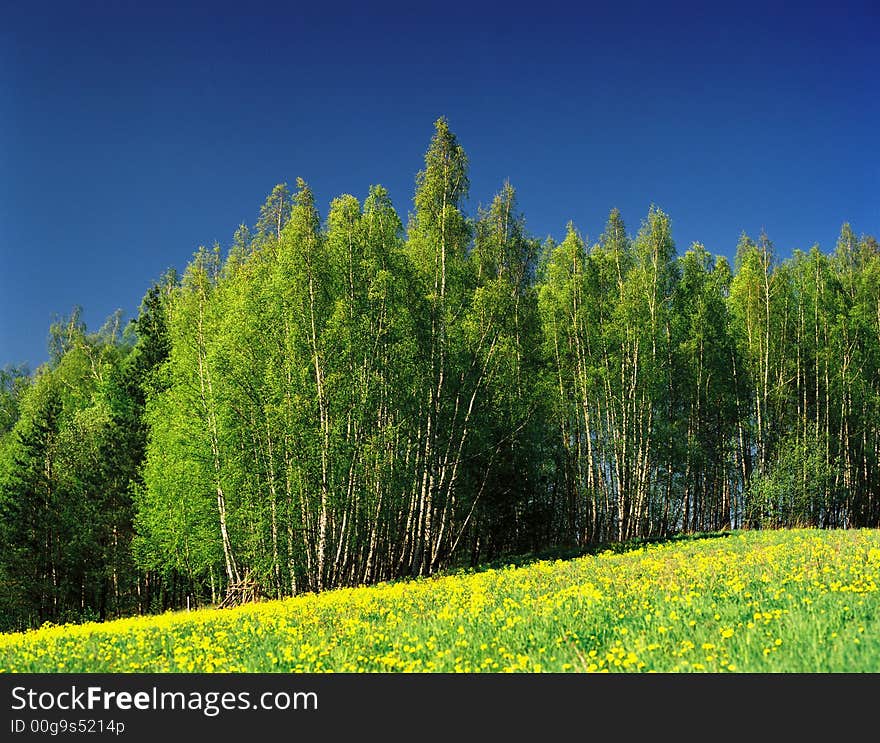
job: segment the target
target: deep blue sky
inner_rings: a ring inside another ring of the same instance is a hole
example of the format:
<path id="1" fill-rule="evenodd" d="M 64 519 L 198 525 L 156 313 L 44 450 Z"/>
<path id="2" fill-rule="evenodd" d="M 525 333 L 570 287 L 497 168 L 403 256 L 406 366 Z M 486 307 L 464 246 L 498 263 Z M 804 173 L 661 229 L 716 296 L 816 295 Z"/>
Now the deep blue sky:
<path id="1" fill-rule="evenodd" d="M 858 233 L 880 234 L 880 16 L 871 3 L 755 4 L 600 3 L 593 7 L 545 0 L 522 11 L 511 3 L 280 3 L 196 4 L 141 2 L 4 3 L 0 25 L 0 363 L 43 363 L 49 323 L 80 304 L 91 331 L 118 307 L 131 318 L 147 288 L 169 265 L 182 270 L 199 244 L 228 246 L 238 223 L 253 224 L 263 200 L 275 184 L 302 176 L 313 186 L 323 215 L 333 197 L 349 192 L 363 199 L 371 183 L 385 184 L 405 222 L 414 184 L 436 118 L 445 114 L 471 159 L 471 213 L 510 178 L 532 235 L 561 237 L 569 219 L 592 240 L 602 231 L 609 209 L 619 207 L 632 234 L 653 202 L 670 214 L 679 253 L 699 239 L 713 252 L 731 256 L 740 233 L 766 230 L 781 256 L 816 243 L 830 251 L 844 220 Z"/>

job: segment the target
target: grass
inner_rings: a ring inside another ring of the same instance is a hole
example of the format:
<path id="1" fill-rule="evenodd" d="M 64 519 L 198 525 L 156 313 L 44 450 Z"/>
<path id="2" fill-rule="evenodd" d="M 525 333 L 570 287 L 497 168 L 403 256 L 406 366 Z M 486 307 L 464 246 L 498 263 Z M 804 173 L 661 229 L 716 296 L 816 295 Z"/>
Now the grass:
<path id="1" fill-rule="evenodd" d="M 598 672 L 880 672 L 880 530 L 824 531 L 794 530 L 735 533 L 724 539 L 709 538 L 642 545 L 624 554 L 609 551 L 567 560 L 543 560 L 527 564 L 361 588 L 343 589 L 227 610 L 204 610 L 89 624 L 45 627 L 27 633 L 0 635 L 0 670 L 8 672 Z"/>

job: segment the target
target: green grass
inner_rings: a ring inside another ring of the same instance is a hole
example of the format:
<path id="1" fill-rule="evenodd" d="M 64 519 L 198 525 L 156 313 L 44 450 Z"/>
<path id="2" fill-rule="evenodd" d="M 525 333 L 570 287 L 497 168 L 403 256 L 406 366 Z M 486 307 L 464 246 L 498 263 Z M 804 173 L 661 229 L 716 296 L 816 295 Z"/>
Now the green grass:
<path id="1" fill-rule="evenodd" d="M 617 671 L 702 672 L 880 672 L 880 530 L 825 531 L 797 530 L 735 533 L 725 538 L 704 538 L 638 545 L 626 552 L 609 551 L 565 560 L 544 560 L 439 577 L 334 591 L 227 610 L 206 610 L 72 626 L 46 627 L 24 634 L 0 635 L 0 670 L 24 672 L 286 672 L 290 671 L 543 672 Z"/>

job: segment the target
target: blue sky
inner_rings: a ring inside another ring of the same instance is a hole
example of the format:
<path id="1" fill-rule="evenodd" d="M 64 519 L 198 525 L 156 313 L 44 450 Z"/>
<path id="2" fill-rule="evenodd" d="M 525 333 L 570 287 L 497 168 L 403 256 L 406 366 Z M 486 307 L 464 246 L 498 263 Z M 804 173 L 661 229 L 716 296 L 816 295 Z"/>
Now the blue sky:
<path id="1" fill-rule="evenodd" d="M 731 256 L 740 233 L 766 230 L 781 257 L 816 243 L 830 251 L 844 220 L 858 232 L 880 235 L 880 88 L 878 84 L 880 12 L 869 3 L 800 4 L 632 3 L 574 4 L 546 0 L 523 11 L 511 3 L 203 4 L 140 2 L 6 4 L 0 36 L 0 364 L 45 362 L 48 324 L 79 304 L 92 331 L 119 307 L 131 318 L 150 283 L 171 265 L 182 270 L 199 244 L 228 246 L 237 224 L 252 224 L 273 185 L 302 177 L 314 188 L 323 215 L 333 197 L 349 192 L 363 199 L 371 183 L 385 184 L 405 222 L 434 119 L 445 114 L 471 159 L 471 213 L 510 178 L 532 235 L 561 237 L 569 219 L 591 240 L 601 232 L 611 207 L 619 207 L 632 234 L 653 202 L 670 215 L 679 253 L 698 239 L 713 253 Z"/>

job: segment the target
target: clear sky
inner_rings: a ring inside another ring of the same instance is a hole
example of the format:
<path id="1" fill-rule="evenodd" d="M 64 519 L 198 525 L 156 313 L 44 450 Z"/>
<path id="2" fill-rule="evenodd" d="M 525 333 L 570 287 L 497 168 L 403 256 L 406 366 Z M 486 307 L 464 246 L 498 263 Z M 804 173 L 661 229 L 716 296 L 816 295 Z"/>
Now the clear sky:
<path id="1" fill-rule="evenodd" d="M 880 234 L 880 15 L 875 3 L 605 3 L 513 2 L 313 3 L 19 2 L 3 1 L 0 16 L 0 364 L 45 361 L 48 324 L 80 304 L 91 331 L 119 307 L 131 318 L 150 283 L 171 265 L 182 270 L 199 244 L 228 246 L 239 223 L 252 224 L 273 185 L 303 177 L 313 188 L 324 216 L 331 198 L 349 192 L 362 199 L 373 182 L 386 185 L 404 222 L 435 119 L 444 114 L 471 159 L 471 214 L 510 178 L 532 235 L 562 237 L 569 219 L 590 239 L 599 236 L 611 207 L 618 207 L 633 235 L 653 202 L 670 215 L 679 253 L 698 240 L 714 253 L 731 256 L 740 233 L 766 230 L 781 257 L 813 244 L 830 251 L 844 220 L 858 233 Z"/>

